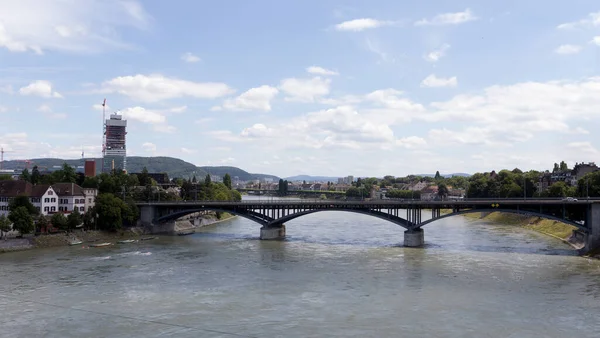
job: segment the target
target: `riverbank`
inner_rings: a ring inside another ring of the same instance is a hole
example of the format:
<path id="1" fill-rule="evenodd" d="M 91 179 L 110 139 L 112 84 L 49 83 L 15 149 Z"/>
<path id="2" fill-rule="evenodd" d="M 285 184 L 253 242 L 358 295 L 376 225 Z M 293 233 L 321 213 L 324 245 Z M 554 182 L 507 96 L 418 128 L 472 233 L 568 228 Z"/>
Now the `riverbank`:
<path id="1" fill-rule="evenodd" d="M 478 213 L 464 214 L 463 217 L 473 220 L 482 220 L 499 224 L 519 226 L 531 230 L 553 237 L 562 241 L 577 249 L 581 249 L 584 245 L 583 241 L 579 238 L 573 236 L 573 230 L 577 229 L 576 227 L 568 224 L 557 221 L 534 216 L 530 216 L 518 214 L 495 212 L 482 212 Z"/>
<path id="2" fill-rule="evenodd" d="M 64 233 L 34 236 L 27 236 L 24 238 L 13 238 L 6 240 L 0 240 L 0 253 L 7 252 L 27 250 L 38 248 L 45 248 L 67 246 L 74 241 L 82 241 L 82 245 L 86 245 L 105 242 L 112 243 L 123 240 L 138 240 L 143 237 L 150 235 L 142 227 L 126 228 L 118 232 L 112 232 L 88 230 L 79 230 L 69 233 Z M 227 213 L 222 213 L 220 219 L 214 214 L 202 215 L 199 225 L 195 226 L 176 228 L 176 232 L 193 230 L 195 232 L 201 228 L 226 221 L 237 216 Z M 184 220 L 180 222 L 186 222 L 191 225 L 193 224 L 188 220 Z"/>

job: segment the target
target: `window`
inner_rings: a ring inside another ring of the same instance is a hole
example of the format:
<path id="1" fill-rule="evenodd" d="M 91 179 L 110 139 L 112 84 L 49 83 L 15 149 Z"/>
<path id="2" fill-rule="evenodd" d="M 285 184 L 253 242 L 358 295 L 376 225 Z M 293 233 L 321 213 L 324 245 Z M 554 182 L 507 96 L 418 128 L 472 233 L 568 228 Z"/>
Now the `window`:
<path id="1" fill-rule="evenodd" d="M 46 193 L 49 195 L 53 195 L 53 191 L 50 190 Z"/>
<path id="2" fill-rule="evenodd" d="M 84 207 L 79 207 L 79 211 L 83 212 L 84 211 Z"/>
<path id="3" fill-rule="evenodd" d="M 44 207 L 44 212 L 48 212 L 49 211 L 49 207 L 45 206 L 47 207 Z"/>
<path id="4" fill-rule="evenodd" d="M 45 198 L 44 202 L 47 203 L 51 202 L 50 201 L 50 199 L 49 198 Z"/>
<path id="5" fill-rule="evenodd" d="M 88 198 L 88 203 L 92 203 L 92 198 Z"/>
<path id="6" fill-rule="evenodd" d="M 54 206 L 52 206 L 50 211 L 53 212 L 57 211 L 56 210 L 56 207 Z"/>
<path id="7" fill-rule="evenodd" d="M 51 202 L 56 202 L 56 198 L 51 198 Z"/>

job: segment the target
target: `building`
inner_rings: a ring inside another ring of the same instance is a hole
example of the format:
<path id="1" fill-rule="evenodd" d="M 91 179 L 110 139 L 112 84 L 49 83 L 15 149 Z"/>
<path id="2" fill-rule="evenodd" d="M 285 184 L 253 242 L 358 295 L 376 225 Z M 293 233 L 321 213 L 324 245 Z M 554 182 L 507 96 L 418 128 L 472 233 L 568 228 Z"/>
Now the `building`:
<path id="1" fill-rule="evenodd" d="M 85 212 L 95 205 L 95 201 L 97 194 L 97 189 L 84 189 L 73 183 L 60 183 L 53 185 L 33 185 L 28 182 L 20 180 L 7 180 L 5 181 L 0 181 L 0 214 L 8 215 L 9 211 L 9 203 L 15 197 L 23 195 L 29 197 L 30 201 L 42 215 L 49 215 L 58 212 L 68 213 L 72 212 L 75 208 L 81 213 Z"/>
<path id="2" fill-rule="evenodd" d="M 8 216 L 9 212 L 9 204 L 12 199 L 21 195 L 28 196 L 31 202 L 42 215 L 47 215 L 58 211 L 58 197 L 51 185 L 38 185 L 34 186 L 28 182 L 20 180 L 7 180 L 5 181 L 0 181 L 0 215 L 4 215 Z"/>
<path id="3" fill-rule="evenodd" d="M 85 196 L 84 191 L 81 187 L 74 183 L 58 183 L 52 186 L 58 198 L 58 211 L 65 213 L 69 213 L 75 210 L 79 211 L 81 213 L 85 213 L 85 204 L 86 200 Z"/>
<path id="4" fill-rule="evenodd" d="M 571 172 L 572 185 L 576 185 L 578 180 L 580 179 L 587 174 L 590 173 L 600 170 L 600 169 L 594 162 L 586 163 L 588 164 L 581 162 L 583 163 L 577 163 L 574 167 Z"/>
<path id="5" fill-rule="evenodd" d="M 105 141 L 103 152 L 103 156 L 102 171 L 107 173 L 112 171 L 113 169 L 126 171 L 126 133 L 127 121 L 122 119 L 122 116 L 115 113 L 110 116 L 110 119 L 105 120 L 105 129 L 104 133 Z"/>
<path id="6" fill-rule="evenodd" d="M 96 175 L 96 161 L 94 160 L 86 160 L 84 166 L 84 173 L 85 177 L 95 177 Z"/>

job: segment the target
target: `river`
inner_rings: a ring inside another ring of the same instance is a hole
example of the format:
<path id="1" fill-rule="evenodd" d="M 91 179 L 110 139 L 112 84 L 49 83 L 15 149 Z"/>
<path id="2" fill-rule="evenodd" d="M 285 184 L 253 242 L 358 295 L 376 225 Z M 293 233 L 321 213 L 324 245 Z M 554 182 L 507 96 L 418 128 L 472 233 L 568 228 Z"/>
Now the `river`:
<path id="1" fill-rule="evenodd" d="M 296 219 L 287 224 L 287 239 L 283 241 L 259 241 L 259 225 L 245 219 L 237 218 L 211 226 L 191 236 L 162 237 L 156 240 L 102 248 L 66 247 L 0 254 L 0 337 L 406 337 L 599 337 L 600 326 L 600 261 L 578 257 L 570 247 L 555 239 L 523 229 L 468 220 L 459 216 L 440 220 L 425 227 L 426 248 L 402 248 L 403 230 L 396 225 L 369 216 L 338 212 L 321 212 Z"/>

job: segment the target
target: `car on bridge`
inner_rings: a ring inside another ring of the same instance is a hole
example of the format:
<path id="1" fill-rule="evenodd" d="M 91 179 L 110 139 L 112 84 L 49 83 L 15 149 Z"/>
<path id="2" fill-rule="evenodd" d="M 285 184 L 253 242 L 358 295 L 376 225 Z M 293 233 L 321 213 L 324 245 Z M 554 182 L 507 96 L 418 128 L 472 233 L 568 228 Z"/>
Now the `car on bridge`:
<path id="1" fill-rule="evenodd" d="M 575 198 L 571 197 L 565 197 L 567 198 L 563 198 L 562 201 L 571 202 L 575 202 L 579 201 Z"/>

